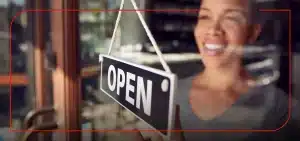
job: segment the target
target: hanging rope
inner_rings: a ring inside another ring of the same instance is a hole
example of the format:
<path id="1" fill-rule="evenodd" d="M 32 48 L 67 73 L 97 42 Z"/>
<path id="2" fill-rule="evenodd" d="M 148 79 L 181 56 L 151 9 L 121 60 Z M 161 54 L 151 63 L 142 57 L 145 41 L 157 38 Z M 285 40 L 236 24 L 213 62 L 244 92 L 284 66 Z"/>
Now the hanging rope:
<path id="1" fill-rule="evenodd" d="M 122 0 L 120 6 L 118 14 L 116 21 L 116 22 L 113 33 L 111 41 L 109 47 L 108 55 L 112 54 L 111 53 L 112 46 L 115 40 L 117 30 L 120 20 L 122 12 L 122 10 L 124 6 L 124 0 Z"/>
<path id="2" fill-rule="evenodd" d="M 160 62 L 162 65 L 165 71 L 169 73 L 172 73 L 169 67 L 165 61 L 161 52 L 155 40 L 146 23 L 141 13 L 138 9 L 136 2 L 133 0 L 131 0 L 131 2 L 139 18 L 142 25 L 145 30 L 147 35 L 151 42 L 155 50 L 157 55 L 158 55 Z M 111 53 L 112 46 L 115 39 L 117 28 L 119 24 L 122 12 L 122 10 L 124 6 L 124 0 L 122 0 L 121 3 L 117 18 L 113 33 L 109 48 L 108 55 L 112 54 Z"/>

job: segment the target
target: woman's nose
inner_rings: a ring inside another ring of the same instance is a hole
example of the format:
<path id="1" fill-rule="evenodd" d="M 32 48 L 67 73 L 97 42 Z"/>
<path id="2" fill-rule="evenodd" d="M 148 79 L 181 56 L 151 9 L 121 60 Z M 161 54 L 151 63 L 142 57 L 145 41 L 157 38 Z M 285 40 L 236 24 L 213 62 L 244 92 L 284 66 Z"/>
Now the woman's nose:
<path id="1" fill-rule="evenodd" d="M 220 23 L 216 21 L 214 22 L 212 22 L 207 31 L 207 34 L 211 36 L 217 36 L 221 35 L 222 31 L 220 25 Z"/>

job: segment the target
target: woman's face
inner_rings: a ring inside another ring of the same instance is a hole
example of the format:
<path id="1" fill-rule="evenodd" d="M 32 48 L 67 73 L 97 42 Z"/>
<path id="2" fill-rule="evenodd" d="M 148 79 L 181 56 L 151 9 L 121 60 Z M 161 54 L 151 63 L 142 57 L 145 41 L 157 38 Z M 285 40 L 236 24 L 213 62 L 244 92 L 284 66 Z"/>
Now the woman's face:
<path id="1" fill-rule="evenodd" d="M 195 30 L 195 36 L 197 44 L 205 66 L 215 68 L 219 67 L 226 66 L 233 63 L 240 63 L 242 55 L 242 49 L 244 45 L 255 40 L 259 32 L 257 32 L 259 28 L 251 25 L 249 19 L 249 8 L 247 0 L 203 0 L 200 8 L 198 20 Z"/>

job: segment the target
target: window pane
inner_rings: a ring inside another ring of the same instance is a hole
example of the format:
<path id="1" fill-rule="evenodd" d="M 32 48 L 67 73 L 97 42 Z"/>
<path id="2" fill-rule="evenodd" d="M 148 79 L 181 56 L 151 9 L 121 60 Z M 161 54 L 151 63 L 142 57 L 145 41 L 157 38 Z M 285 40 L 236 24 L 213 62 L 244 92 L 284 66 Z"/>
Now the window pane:
<path id="1" fill-rule="evenodd" d="M 172 71 L 179 77 L 179 87 L 184 80 L 189 77 L 204 70 L 204 66 L 201 60 L 194 37 L 193 31 L 196 21 L 196 15 L 180 12 L 161 12 L 153 12 L 143 13 L 146 17 L 147 23 L 165 57 L 166 61 L 170 66 Z M 248 66 L 250 74 L 260 83 L 265 81 L 269 84 L 275 85 L 280 80 L 279 88 L 286 88 L 288 75 L 287 71 L 288 67 L 283 65 L 284 63 L 280 62 L 280 56 L 286 56 L 286 43 L 287 41 L 284 28 L 288 22 L 283 15 L 286 17 L 286 13 L 268 14 L 266 15 L 274 15 L 263 20 L 269 19 L 265 23 L 263 30 L 257 42 L 253 46 L 249 46 L 249 51 L 254 50 L 252 53 L 246 54 L 242 61 L 244 66 Z M 136 128 L 143 128 L 152 129 L 143 122 L 137 119 L 129 112 L 121 107 L 99 89 L 99 74 L 84 79 L 83 90 L 84 100 L 87 101 L 87 105 L 84 109 L 83 117 L 87 117 L 93 126 L 87 128 L 100 129 L 121 129 L 133 127 Z M 120 27 L 117 31 L 117 36 L 113 46 L 112 55 L 124 60 L 139 64 L 150 66 L 159 69 L 163 69 L 147 36 L 135 12 L 123 12 L 120 23 Z M 99 13 L 93 12 L 81 12 L 80 18 L 81 20 L 81 49 L 83 66 L 100 66 L 98 59 L 98 54 L 107 54 L 109 45 L 117 15 L 117 12 L 103 12 Z M 118 2 L 112 2 L 114 6 L 110 6 L 110 0 L 96 1 L 85 1 L 81 0 L 81 9 L 118 9 Z M 156 1 L 144 7 L 161 9 L 161 7 L 182 9 L 187 7 L 192 8 L 199 8 L 191 5 L 197 5 L 189 1 L 189 6 L 182 4 L 184 1 L 170 2 L 162 2 Z M 114 135 L 110 134 L 96 133 L 99 139 L 106 135 L 113 138 Z M 125 9 L 133 9 L 128 0 L 126 4 Z M 284 68 L 284 72 L 279 72 L 281 79 L 276 75 L 280 68 Z M 102 79 L 107 80 L 107 76 L 105 73 Z M 284 53 L 279 52 L 282 48 Z M 267 6 L 271 3 L 265 3 Z M 264 53 L 260 52 L 262 49 Z"/>
<path id="2" fill-rule="evenodd" d="M 13 130 L 24 130 L 24 118 L 29 112 L 37 107 L 44 108 L 51 105 L 51 97 L 52 91 L 51 86 L 50 71 L 46 70 L 37 70 L 37 68 L 44 68 L 45 66 L 41 66 L 40 62 L 44 62 L 45 56 L 38 58 L 37 54 L 41 55 L 39 48 L 42 44 L 46 46 L 49 41 L 49 35 L 50 31 L 48 27 L 50 27 L 49 22 L 49 14 L 45 13 L 42 13 L 42 17 L 44 17 L 43 26 L 46 27 L 44 34 L 45 40 L 39 45 L 37 45 L 36 35 L 38 35 L 35 33 L 37 25 L 35 21 L 36 16 L 34 12 L 28 12 L 18 13 L 25 9 L 33 9 L 35 2 L 34 0 L 9 0 L 3 0 L 0 2 L 1 12 L 1 25 L 0 29 L 1 35 L 1 44 L 2 48 L 0 51 L 1 61 L 6 60 L 7 62 L 11 59 L 12 65 L 11 75 L 12 81 L 12 88 L 10 93 L 9 88 L 9 69 L 5 70 L 5 63 L 0 63 L 1 74 L 1 84 L 0 88 L 1 94 L 1 112 L 0 110 L 1 117 L 6 118 L 7 123 L 2 123 L 1 128 L 9 128 L 9 113 L 11 112 L 12 116 L 12 127 L 10 127 Z M 36 106 L 42 103 L 42 101 L 36 101 L 36 94 L 41 94 L 46 97 L 44 98 L 45 106 Z M 14 140 L 20 140 L 21 134 L 12 132 L 8 134 L 4 134 L 5 136 L 16 135 Z M 9 25 L 15 15 L 16 16 L 11 25 L 11 37 L 9 37 Z M 11 58 L 9 56 L 9 40 L 11 40 Z M 12 105 L 12 111 L 9 110 L 9 101 Z M 5 137 L 5 140 L 13 140 Z M 45 74 L 41 78 L 40 74 Z M 9 97 L 11 93 L 11 102 Z M 48 4 L 44 3 L 45 7 Z M 41 79 L 36 79 L 38 76 Z M 46 84 L 42 86 L 39 84 Z"/>
<path id="3" fill-rule="evenodd" d="M 83 72 L 91 70 L 100 67 L 98 55 L 108 53 L 110 43 L 117 17 L 119 7 L 121 0 L 107 0 L 93 1 L 89 0 L 87 1 L 81 0 L 81 9 L 117 10 L 116 11 L 102 12 L 80 12 L 81 46 L 81 57 Z M 96 130 L 109 129 L 129 129 L 132 127 L 139 126 L 142 128 L 148 128 L 148 126 L 143 122 L 139 120 L 127 110 L 120 106 L 100 90 L 100 70 L 98 69 L 99 74 L 83 78 L 82 87 L 85 104 L 83 111 L 83 118 L 86 119 L 83 129 L 92 129 Z M 116 36 L 112 50 L 112 55 L 116 56 L 119 52 L 123 52 L 121 46 L 133 44 L 145 44 L 144 37 L 145 33 L 141 24 L 135 12 L 123 12 L 120 21 L 119 26 L 116 32 Z M 121 133 L 105 133 L 97 132 L 89 133 L 83 132 L 83 136 L 88 136 L 90 135 L 97 140 L 105 139 L 109 140 L 118 139 L 130 140 L 131 137 Z M 134 9 L 129 1 L 125 1 L 125 5 L 124 9 Z M 127 58 L 130 62 L 134 58 Z M 107 78 L 106 74 L 104 74 L 103 79 Z M 124 54 L 124 56 L 126 61 L 126 51 Z M 126 33 L 130 33 L 130 35 L 125 35 Z M 93 68 L 87 66 L 94 66 Z M 142 14 L 146 14 L 143 11 Z"/>
<path id="4" fill-rule="evenodd" d="M 27 81 L 25 73 L 26 71 L 26 53 L 22 51 L 21 47 L 24 42 L 23 37 L 23 32 L 25 28 L 26 22 L 24 20 L 24 16 L 18 16 L 14 21 L 11 26 L 11 30 L 12 32 L 10 37 L 10 31 L 9 27 L 13 16 L 24 8 L 24 4 L 23 0 L 15 1 L 2 0 L 0 3 L 0 43 L 1 47 L 0 52 L 0 75 L 1 79 L 0 90 L 0 101 L 1 105 L 0 111 L 0 115 L 2 122 L 0 128 L 0 138 L 3 138 L 3 140 L 16 140 L 18 133 L 8 133 L 9 129 L 9 108 L 10 96 L 9 83 L 9 63 L 10 59 L 12 63 L 12 86 L 11 93 L 15 93 L 12 96 L 12 111 L 13 119 L 12 121 L 13 127 L 20 128 L 22 116 L 25 114 L 27 103 L 26 91 L 27 89 L 26 85 Z M 10 40 L 12 40 L 11 53 L 12 59 L 10 56 Z"/>

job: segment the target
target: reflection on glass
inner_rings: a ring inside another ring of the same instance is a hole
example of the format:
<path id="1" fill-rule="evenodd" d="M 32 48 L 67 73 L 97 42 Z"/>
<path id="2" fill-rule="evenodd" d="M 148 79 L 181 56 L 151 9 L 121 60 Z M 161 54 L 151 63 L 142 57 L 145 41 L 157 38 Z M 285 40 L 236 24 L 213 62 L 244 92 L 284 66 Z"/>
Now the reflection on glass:
<path id="1" fill-rule="evenodd" d="M 80 37 L 81 63 L 83 68 L 87 70 L 91 70 L 91 67 L 99 67 L 98 54 L 106 54 L 108 51 L 108 47 L 111 40 L 112 35 L 116 18 L 118 13 L 117 11 L 112 11 L 106 12 L 102 11 L 100 12 L 80 12 L 79 16 L 80 28 Z M 99 94 L 99 75 L 95 75 L 90 77 L 86 77 L 82 79 L 82 90 L 84 103 L 82 117 L 83 118 L 82 127 L 83 130 L 98 129 L 104 129 L 110 127 L 115 128 L 116 119 L 117 113 L 108 114 L 106 113 L 112 111 L 109 105 L 105 106 L 108 102 L 111 106 L 112 100 L 109 98 Z M 119 9 L 118 3 L 119 4 L 118 0 L 80 0 L 80 9 L 101 10 L 110 10 Z M 88 133 L 84 132 L 82 135 L 83 140 L 103 140 L 108 135 L 101 133 Z M 119 46 L 120 42 L 119 35 L 120 37 L 120 30 L 118 30 L 118 31 L 114 46 L 115 45 Z M 119 106 L 115 104 L 115 108 L 119 109 Z M 115 121 L 108 121 L 104 119 L 110 119 Z"/>
<path id="2" fill-rule="evenodd" d="M 101 104 L 96 104 L 85 110 L 85 116 L 88 117 L 89 116 L 92 120 L 93 126 L 90 128 L 103 129 L 116 129 L 149 128 L 145 123 L 139 120 L 132 114 L 126 109 L 122 108 L 112 101 L 109 97 L 104 94 L 100 94 L 98 87 L 98 93 L 96 88 L 92 95 L 95 95 L 96 99 L 99 99 Z M 117 12 L 106 12 L 106 14 L 98 13 L 99 14 L 90 13 L 86 13 L 81 15 L 82 21 L 82 29 L 81 40 L 84 41 L 84 45 L 80 47 L 82 47 L 82 52 L 105 53 L 107 52 L 107 41 L 110 39 L 113 29 L 114 22 L 116 18 Z M 258 49 L 259 54 L 256 52 L 254 56 L 250 56 L 250 58 L 245 58 L 249 60 L 255 60 L 246 63 L 247 67 L 251 74 L 255 76 L 258 85 L 267 85 L 274 82 L 278 79 L 279 75 L 277 64 L 277 59 L 278 55 L 276 50 L 271 50 L 271 57 L 268 55 L 263 57 L 261 49 L 267 49 L 267 46 L 259 46 L 255 47 L 250 47 L 245 50 Z M 192 27 L 182 25 L 182 21 L 178 21 L 179 17 L 176 21 L 171 21 L 169 25 L 168 21 L 164 23 L 168 24 L 164 27 L 155 23 L 157 30 L 166 31 L 165 33 L 160 32 L 161 36 L 165 38 L 170 37 L 177 34 L 171 33 L 172 35 L 168 36 L 172 30 L 180 30 L 180 26 L 184 32 L 192 32 Z M 168 44 L 172 44 L 174 46 L 182 46 L 181 48 L 192 46 L 187 44 L 182 45 L 177 44 L 181 44 L 178 40 L 183 38 L 177 37 L 173 41 L 167 40 Z M 200 65 L 193 62 L 194 64 L 190 63 L 192 67 L 188 69 L 188 63 L 182 62 L 181 66 L 174 67 L 174 69 L 184 68 L 185 71 L 194 69 L 196 65 Z M 136 57 L 137 55 L 130 54 L 130 56 L 134 56 L 137 60 L 148 59 L 147 55 L 143 55 Z M 106 139 L 109 140 L 108 138 L 113 138 L 113 134 L 105 134 Z M 189 44 L 191 39 L 194 40 L 192 37 L 186 36 Z M 107 75 L 104 75 L 102 79 L 107 79 Z M 123 33 L 122 37 L 129 33 L 131 32 Z M 109 6 L 97 6 L 104 8 Z M 166 47 L 166 45 L 160 44 L 162 46 Z M 156 19 L 155 22 L 159 21 L 159 19 Z M 90 7 L 91 10 L 95 7 Z M 275 48 L 279 48 L 276 45 Z M 127 48 L 121 48 L 125 50 Z M 179 57 L 185 57 L 184 55 Z M 86 89 L 90 89 L 90 87 Z M 111 23 L 113 24 L 106 24 Z"/>
<path id="3" fill-rule="evenodd" d="M 109 46 L 111 35 L 112 37 L 113 28 L 117 14 L 117 12 L 113 12 L 109 11 L 111 12 L 81 12 L 79 16 L 80 21 L 80 25 L 81 55 L 81 60 L 84 62 L 82 63 L 84 66 L 89 65 L 94 65 L 98 64 L 98 55 L 96 54 L 102 53 L 106 53 L 108 50 L 107 46 L 108 47 Z M 80 3 L 80 8 L 82 9 L 105 10 L 109 10 L 118 9 L 118 5 L 116 0 L 100 0 L 96 1 L 92 0 L 81 0 Z"/>

